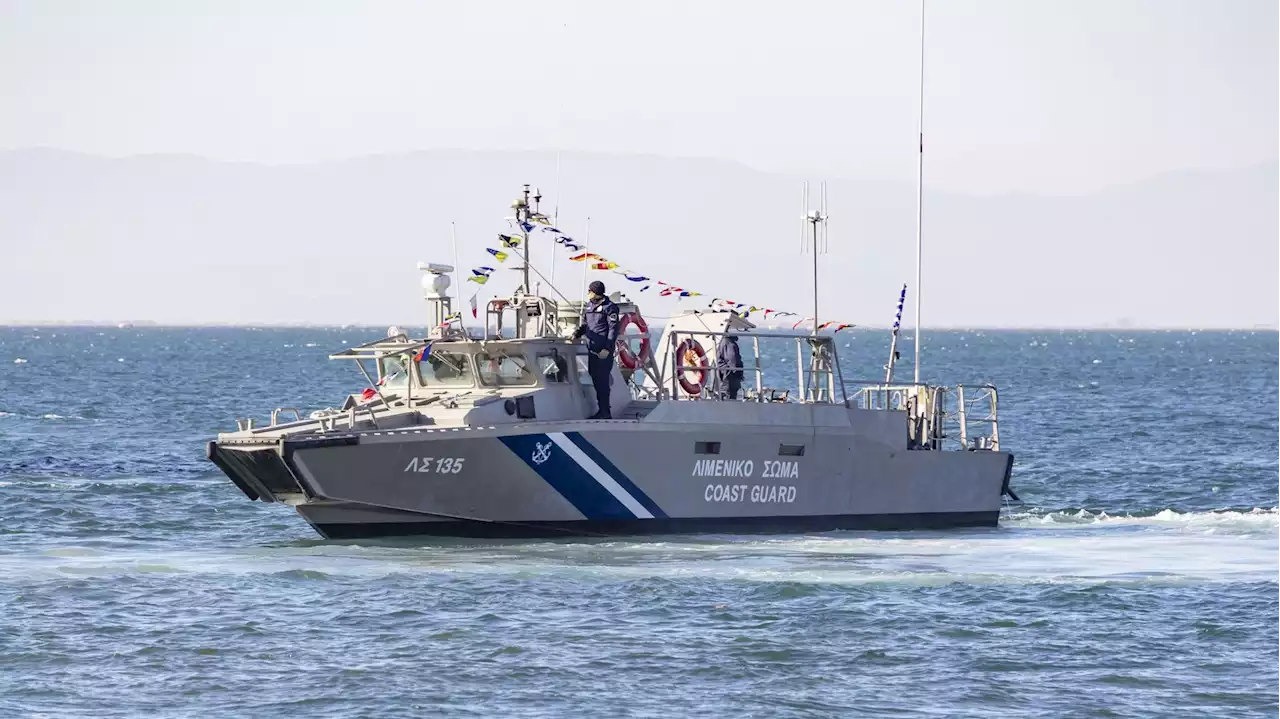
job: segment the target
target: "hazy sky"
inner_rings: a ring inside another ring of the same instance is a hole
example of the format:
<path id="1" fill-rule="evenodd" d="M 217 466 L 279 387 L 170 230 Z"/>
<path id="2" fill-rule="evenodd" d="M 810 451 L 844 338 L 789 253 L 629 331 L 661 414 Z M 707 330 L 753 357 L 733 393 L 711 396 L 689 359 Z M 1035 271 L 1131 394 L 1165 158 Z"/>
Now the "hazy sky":
<path id="1" fill-rule="evenodd" d="M 647 2 L 622 4 L 602 2 L 231 2 L 0 0 L 0 149 L 46 146 L 113 155 L 167 151 L 274 164 L 427 148 L 564 148 L 726 158 L 766 170 L 833 176 L 910 179 L 914 173 L 919 7 L 918 2 Z M 1273 0 L 934 0 L 928 4 L 926 78 L 926 182 L 952 191 L 1083 192 L 1184 168 L 1225 169 L 1277 159 L 1277 3 Z"/>

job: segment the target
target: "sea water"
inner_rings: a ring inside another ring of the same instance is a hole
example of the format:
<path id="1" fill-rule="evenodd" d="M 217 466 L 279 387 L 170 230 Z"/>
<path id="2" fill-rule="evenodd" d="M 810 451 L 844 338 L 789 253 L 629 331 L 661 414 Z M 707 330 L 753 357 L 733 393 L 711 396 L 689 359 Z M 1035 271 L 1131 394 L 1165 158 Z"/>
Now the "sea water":
<path id="1" fill-rule="evenodd" d="M 1278 431 L 1276 332 L 976 331 L 929 332 L 924 350 L 925 379 L 999 385 L 1001 446 L 1017 454 L 1012 485 L 1025 502 L 1008 506 L 999 529 L 534 541 L 421 540 L 323 541 L 288 507 L 250 502 L 204 458 L 204 442 L 248 414 L 264 421 L 272 407 L 322 408 L 367 384 L 350 363 L 327 362 L 328 351 L 377 338 L 378 329 L 125 329 L 0 327 L 0 717 L 705 716 L 1275 716 L 1277 711 Z M 888 352 L 886 332 L 839 334 L 845 377 L 877 377 Z M 769 383 L 784 387 L 795 361 L 780 355 Z"/>

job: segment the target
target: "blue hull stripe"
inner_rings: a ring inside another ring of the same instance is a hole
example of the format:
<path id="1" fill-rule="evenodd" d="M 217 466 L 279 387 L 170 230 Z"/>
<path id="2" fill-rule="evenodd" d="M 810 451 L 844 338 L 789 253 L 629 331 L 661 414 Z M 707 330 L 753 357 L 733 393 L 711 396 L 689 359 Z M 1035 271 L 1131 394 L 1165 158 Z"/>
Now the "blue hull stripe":
<path id="1" fill-rule="evenodd" d="M 565 436 L 577 446 L 589 457 L 607 473 L 629 494 L 652 514 L 656 518 L 668 518 L 664 511 L 646 494 L 636 485 L 600 451 L 578 432 L 565 432 Z"/>
<path id="2" fill-rule="evenodd" d="M 636 519 L 635 515 L 545 434 L 528 434 L 498 437 L 505 445 L 558 492 L 589 520 L 618 519 Z M 545 458 L 540 462 L 535 460 L 539 458 Z"/>

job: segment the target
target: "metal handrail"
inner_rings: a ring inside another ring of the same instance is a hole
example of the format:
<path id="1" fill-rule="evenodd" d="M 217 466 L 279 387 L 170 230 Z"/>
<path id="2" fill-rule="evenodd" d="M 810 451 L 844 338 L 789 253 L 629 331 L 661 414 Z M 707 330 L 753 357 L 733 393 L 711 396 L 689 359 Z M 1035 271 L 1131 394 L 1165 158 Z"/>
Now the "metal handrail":
<path id="1" fill-rule="evenodd" d="M 837 349 L 833 338 L 805 333 L 778 333 L 760 334 L 746 331 L 719 332 L 707 330 L 670 331 L 668 347 L 670 365 L 673 370 L 670 389 L 672 399 L 680 399 L 682 394 L 678 379 L 683 373 L 689 371 L 713 373 L 710 382 L 703 382 L 698 398 L 718 398 L 721 384 L 718 368 L 712 363 L 705 365 L 687 365 L 682 363 L 676 352 L 680 344 L 679 336 L 720 338 L 731 335 L 752 339 L 755 352 L 755 367 L 739 366 L 735 370 L 755 373 L 756 397 L 758 402 L 763 395 L 763 369 L 760 364 L 759 339 L 790 339 L 796 341 L 798 394 L 805 401 L 821 403 L 843 403 L 847 408 L 850 404 L 839 363 Z M 803 345 L 801 339 L 812 348 L 821 347 L 827 350 L 829 366 L 825 369 L 814 369 L 811 361 L 806 369 L 802 357 Z M 828 400 L 818 400 L 813 393 L 807 392 L 808 378 L 827 377 L 826 387 L 818 390 L 818 394 L 826 393 Z M 838 401 L 834 399 L 837 385 L 842 399 Z"/>
<path id="2" fill-rule="evenodd" d="M 432 340 L 423 340 L 411 341 L 404 333 L 391 338 L 386 338 L 343 350 L 329 355 L 329 359 L 352 359 L 356 360 L 379 359 L 404 354 L 415 353 L 427 345 L 432 343 Z M 377 346 L 384 343 L 389 343 L 389 347 Z"/>
<path id="3" fill-rule="evenodd" d="M 855 407 L 876 411 L 900 411 L 908 413 L 908 419 L 916 429 L 917 440 L 937 449 L 949 446 L 964 450 L 999 450 L 998 389 L 990 384 L 939 386 L 916 383 L 869 383 L 855 395 Z M 986 434 L 975 434 L 975 425 L 988 427 Z M 986 404 L 985 411 L 974 415 L 974 408 Z M 924 396 L 924 415 L 920 414 L 921 408 L 920 396 Z"/>
<path id="4" fill-rule="evenodd" d="M 280 413 L 290 411 L 294 413 L 296 422 L 303 421 L 300 412 L 297 408 L 290 407 L 274 408 L 270 414 L 271 426 L 274 427 L 278 425 L 278 418 Z"/>
<path id="5" fill-rule="evenodd" d="M 996 387 L 988 384 L 970 386 L 958 385 L 952 388 L 943 388 L 946 394 L 954 396 L 956 404 L 956 412 L 944 414 L 944 421 L 948 421 L 958 429 L 960 450 L 999 450 L 998 391 Z M 970 427 L 971 423 L 988 427 L 988 434 L 971 437 Z M 975 417 L 970 412 L 970 407 L 975 407 L 986 404 L 986 413 Z M 966 397 L 965 389 L 977 392 Z"/>

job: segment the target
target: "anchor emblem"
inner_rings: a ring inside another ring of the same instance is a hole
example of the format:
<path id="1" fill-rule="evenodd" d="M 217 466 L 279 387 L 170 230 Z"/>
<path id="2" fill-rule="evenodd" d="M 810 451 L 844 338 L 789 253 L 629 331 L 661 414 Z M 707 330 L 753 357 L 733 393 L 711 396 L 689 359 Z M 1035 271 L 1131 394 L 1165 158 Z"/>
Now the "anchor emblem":
<path id="1" fill-rule="evenodd" d="M 535 450 L 531 458 L 534 463 L 539 465 L 550 459 L 553 442 L 548 442 L 544 444 L 535 441 Z"/>

